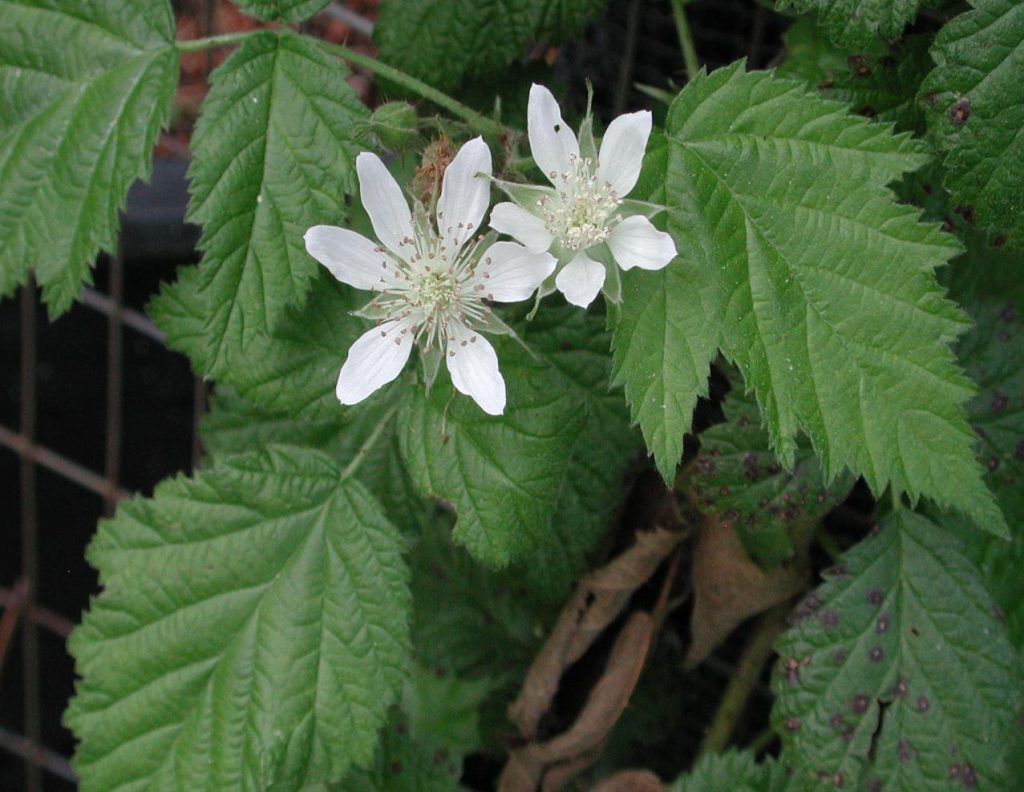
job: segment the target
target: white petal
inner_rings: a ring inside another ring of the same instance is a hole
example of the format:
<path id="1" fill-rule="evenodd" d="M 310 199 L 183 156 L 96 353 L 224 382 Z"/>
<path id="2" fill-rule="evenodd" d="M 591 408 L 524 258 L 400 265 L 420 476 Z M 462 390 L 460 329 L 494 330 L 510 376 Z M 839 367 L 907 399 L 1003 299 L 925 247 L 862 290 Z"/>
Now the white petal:
<path id="1" fill-rule="evenodd" d="M 551 180 L 553 174 L 562 174 L 570 169 L 570 156 L 579 157 L 579 146 L 575 135 L 562 118 L 557 102 L 548 89 L 536 84 L 532 84 L 528 104 L 528 135 L 533 158 L 544 174 Z"/>
<path id="2" fill-rule="evenodd" d="M 506 401 L 505 383 L 499 370 L 497 357 L 493 347 L 485 338 L 461 323 L 454 322 L 449 327 L 450 336 L 447 343 L 446 362 L 455 388 L 460 392 L 471 397 L 485 412 L 491 415 L 499 415 L 503 413 Z"/>
<path id="3" fill-rule="evenodd" d="M 482 255 L 474 276 L 467 285 L 481 295 L 499 302 L 515 302 L 527 299 L 554 270 L 557 259 L 545 252 L 535 253 L 514 242 L 500 241 L 490 246 Z"/>
<path id="4" fill-rule="evenodd" d="M 338 379 L 336 393 L 338 400 L 343 404 L 351 405 L 360 402 L 379 388 L 396 378 L 409 358 L 413 344 L 413 335 L 402 320 L 392 320 L 373 328 L 362 335 L 351 347 Z"/>
<path id="5" fill-rule="evenodd" d="M 490 179 L 475 175 L 483 171 L 489 178 L 492 170 L 491 152 L 480 136 L 464 144 L 444 172 L 441 194 L 437 206 L 437 223 L 439 232 L 455 250 L 460 249 L 465 242 L 479 227 L 490 201 Z"/>
<path id="6" fill-rule="evenodd" d="M 593 260 L 581 251 L 556 275 L 556 286 L 563 294 L 568 302 L 579 307 L 586 308 L 594 299 L 600 291 L 605 279 L 605 266 Z"/>
<path id="7" fill-rule="evenodd" d="M 646 147 L 652 126 L 652 115 L 648 110 L 618 116 L 610 123 L 601 144 L 598 160 L 597 176 L 599 180 L 606 181 L 620 198 L 625 197 L 635 186 L 640 173 Z"/>
<path id="8" fill-rule="evenodd" d="M 554 238 L 552 234 L 548 231 L 543 220 L 530 212 L 511 202 L 504 202 L 496 205 L 491 213 L 489 223 L 494 230 L 511 236 L 524 245 L 531 251 L 538 253 L 546 251 L 550 246 Z"/>
<path id="9" fill-rule="evenodd" d="M 659 270 L 668 264 L 677 254 L 675 245 L 670 235 L 655 228 L 647 218 L 640 214 L 626 218 L 613 227 L 607 240 L 607 244 L 620 267 L 625 270 L 637 267 L 647 270 Z"/>
<path id="10" fill-rule="evenodd" d="M 358 289 L 367 290 L 375 289 L 380 290 L 392 280 L 387 274 L 395 270 L 395 263 L 379 244 L 351 230 L 327 225 L 319 225 L 308 229 L 304 237 L 307 252 L 330 271 L 340 281 Z"/>
<path id="11" fill-rule="evenodd" d="M 389 249 L 403 258 L 407 258 L 414 250 L 413 240 L 414 236 L 411 213 L 407 202 L 398 184 L 378 157 L 372 153 L 364 152 L 358 155 L 356 163 L 362 203 L 369 216 L 376 235 Z"/>

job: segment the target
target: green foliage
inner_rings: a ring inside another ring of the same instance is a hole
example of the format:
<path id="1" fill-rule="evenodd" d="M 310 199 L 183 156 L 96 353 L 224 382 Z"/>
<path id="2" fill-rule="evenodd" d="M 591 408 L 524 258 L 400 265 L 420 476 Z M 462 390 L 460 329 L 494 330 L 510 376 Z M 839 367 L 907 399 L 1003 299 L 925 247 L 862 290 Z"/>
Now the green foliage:
<path id="1" fill-rule="evenodd" d="M 329 0 L 238 0 L 237 5 L 247 14 L 259 20 L 269 21 L 278 19 L 289 22 L 302 22 L 321 10 L 328 4 Z"/>
<path id="2" fill-rule="evenodd" d="M 610 339 L 601 317 L 566 307 L 543 310 L 528 325 L 523 338 L 560 374 L 559 388 L 575 395 L 584 405 L 586 417 L 575 438 L 572 454 L 546 535 L 525 562 L 513 565 L 512 574 L 521 577 L 533 593 L 555 604 L 564 600 L 582 570 L 587 555 L 607 531 L 626 495 L 627 472 L 642 442 L 630 427 L 628 411 L 619 390 L 610 390 L 611 358 L 608 351 Z"/>
<path id="3" fill-rule="evenodd" d="M 792 471 L 783 471 L 771 449 L 758 408 L 749 397 L 733 390 L 723 404 L 726 420 L 700 433 L 701 448 L 694 462 L 687 470 L 685 488 L 691 493 L 697 510 L 735 527 L 750 558 L 768 568 L 794 555 L 793 535 L 800 527 L 813 524 L 845 498 L 853 484 L 853 477 L 846 472 L 828 485 L 824 482 L 820 467 L 808 443 L 800 438 Z"/>
<path id="4" fill-rule="evenodd" d="M 921 132 L 924 127 L 924 114 L 917 101 L 917 88 L 933 65 L 928 55 L 930 37 L 923 35 L 906 36 L 899 48 L 894 50 L 879 44 L 865 51 L 853 51 L 833 45 L 812 16 L 797 19 L 785 34 L 787 58 L 775 72 L 782 77 L 802 79 L 822 96 L 846 103 L 854 113 L 873 119 L 893 122 L 898 130 Z"/>
<path id="5" fill-rule="evenodd" d="M 91 283 L 90 268 L 100 250 L 115 251 L 119 212 L 131 183 L 150 172 L 150 153 L 160 129 L 167 121 L 178 74 L 178 57 L 173 45 L 175 27 L 169 4 L 164 0 L 130 0 L 126 2 L 88 3 L 78 0 L 56 4 L 34 0 L 3 0 L 0 4 L 0 190 L 0 297 L 10 295 L 34 269 L 52 316 L 64 313 L 78 296 L 83 282 Z"/>
<path id="6" fill-rule="evenodd" d="M 780 639 L 772 685 L 777 697 L 772 719 L 783 740 L 785 760 L 793 766 L 795 789 L 833 788 L 841 776 L 845 786 L 858 790 L 878 781 L 883 789 L 941 789 L 954 776 L 966 787 L 1000 788 L 1006 749 L 1017 729 L 1015 708 L 1019 703 L 1018 663 L 975 568 L 963 555 L 963 548 L 950 532 L 924 517 L 902 509 L 886 518 L 879 534 L 856 545 L 795 612 L 796 625 Z"/>
<path id="7" fill-rule="evenodd" d="M 382 60 L 443 90 L 454 90 L 469 76 L 499 70 L 521 56 L 529 43 L 544 41 L 555 43 L 582 32 L 586 24 L 601 12 L 607 0 L 383 0 L 374 34 Z"/>
<path id="8" fill-rule="evenodd" d="M 929 53 L 937 64 L 920 89 L 927 110 L 929 128 L 940 150 L 945 151 L 946 185 L 961 211 L 974 215 L 982 226 L 997 231 L 1007 231 L 1012 245 L 1024 248 L 1024 193 L 1021 189 L 1021 176 L 1024 166 L 1024 5 L 1014 0 L 974 0 L 974 9 L 953 19 L 939 33 Z"/>
<path id="9" fill-rule="evenodd" d="M 346 81 L 344 68 L 313 42 L 290 33 L 263 32 L 247 39 L 215 73 L 192 144 L 190 219 L 204 226 L 200 243 L 204 256 L 193 285 L 200 301 L 202 325 L 187 350 L 195 366 L 204 373 L 219 376 L 249 365 L 251 343 L 283 324 L 288 307 L 301 304 L 317 276 L 318 265 L 304 250 L 303 233 L 316 222 L 340 222 L 346 214 L 345 195 L 355 187 L 354 160 L 368 113 Z M 165 322 L 163 328 L 170 338 L 181 335 L 181 329 Z"/>
<path id="10" fill-rule="evenodd" d="M 747 752 L 729 751 L 722 754 L 710 754 L 703 757 L 689 774 L 680 777 L 668 787 L 668 792 L 716 792 L 727 789 L 731 792 L 782 792 L 786 787 L 786 777 L 781 767 L 771 760 L 758 764 L 753 753 Z"/>
<path id="11" fill-rule="evenodd" d="M 920 8 L 932 4 L 929 0 L 874 0 L 867 2 L 860 0 L 776 0 L 776 6 L 781 11 L 792 9 L 802 14 L 816 12 L 829 36 L 837 45 L 853 49 L 861 49 L 874 44 L 879 36 L 888 41 L 894 41 L 900 37 L 905 27 L 914 20 Z"/>
<path id="12" fill-rule="evenodd" d="M 178 478 L 161 484 L 152 499 L 135 499 L 121 505 L 116 518 L 103 524 L 88 553 L 104 588 L 69 641 L 81 680 L 65 719 L 80 741 L 75 763 L 84 790 L 273 788 L 296 789 L 307 783 L 341 778 L 352 764 L 367 765 L 372 759 L 379 729 L 406 676 L 411 605 L 401 537 L 369 493 L 320 452 L 278 446 L 263 452 L 225 458 L 193 479 Z"/>
<path id="13" fill-rule="evenodd" d="M 705 379 L 715 347 L 738 365 L 747 386 L 757 397 L 774 448 L 787 468 L 793 466 L 796 432 L 806 431 L 829 479 L 846 467 L 863 476 L 876 494 L 887 486 L 964 510 L 983 528 L 1005 534 L 1005 525 L 982 480 L 962 404 L 972 396 L 972 386 L 957 366 L 947 345 L 966 328 L 966 318 L 943 294 L 932 271 L 959 251 L 955 239 L 918 220 L 918 210 L 898 205 L 884 184 L 925 163 L 923 147 L 913 139 L 847 114 L 843 106 L 807 95 L 798 84 L 763 73 L 746 73 L 737 64 L 691 82 L 672 104 L 667 124 L 669 139 L 666 179 L 669 226 L 680 255 L 660 278 L 659 311 L 627 282 L 615 339 L 619 374 L 663 475 L 673 472 L 690 417 L 679 409 L 647 412 L 636 401 L 636 392 L 669 391 Z M 686 327 L 670 338 L 667 329 L 677 321 Z"/>
<path id="14" fill-rule="evenodd" d="M 556 369 L 509 341 L 497 345 L 509 401 L 503 417 L 488 417 L 471 400 L 456 397 L 445 372 L 427 395 L 421 386 L 407 389 L 399 416 L 401 451 L 416 487 L 423 493 L 451 501 L 458 516 L 453 536 L 477 559 L 497 568 L 528 552 L 547 539 L 559 492 L 569 467 L 575 440 L 585 421 L 585 408 L 576 395 L 566 390 Z"/>
<path id="15" fill-rule="evenodd" d="M 286 413 L 296 419 L 334 420 L 340 408 L 334 394 L 336 380 L 348 348 L 368 325 L 349 313 L 365 305 L 366 296 L 337 282 L 325 270 L 318 273 L 305 307 L 290 309 L 274 335 L 254 331 L 240 353 L 243 357 L 218 380 L 233 386 L 241 396 L 261 407 L 276 413 Z M 200 271 L 195 267 L 179 268 L 176 282 L 163 287 L 146 309 L 166 335 L 169 346 L 188 355 L 195 361 L 203 355 L 206 338 L 204 320 L 206 305 L 200 289 Z"/>

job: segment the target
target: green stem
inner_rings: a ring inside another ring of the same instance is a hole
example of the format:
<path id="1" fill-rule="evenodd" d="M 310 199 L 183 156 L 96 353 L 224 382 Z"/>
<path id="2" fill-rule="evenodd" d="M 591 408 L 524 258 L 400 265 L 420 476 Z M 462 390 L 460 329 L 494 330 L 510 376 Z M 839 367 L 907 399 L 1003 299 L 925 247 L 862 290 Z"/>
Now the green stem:
<path id="1" fill-rule="evenodd" d="M 696 76 L 700 68 L 692 36 L 685 13 L 685 0 L 672 0 L 672 10 L 683 55 L 688 81 L 692 81 Z"/>
<path id="2" fill-rule="evenodd" d="M 197 52 L 219 47 L 235 45 L 259 31 L 244 31 L 233 33 L 220 35 L 193 40 L 181 41 L 176 41 L 175 45 L 179 52 Z"/>
<path id="3" fill-rule="evenodd" d="M 406 88 L 427 100 L 445 109 L 454 115 L 462 119 L 477 131 L 488 134 L 501 135 L 507 130 L 503 125 L 481 114 L 450 96 L 411 76 L 374 58 L 355 51 L 341 44 L 319 41 L 320 46 L 343 59 L 364 69 L 369 72 L 387 79 Z"/>
<path id="4" fill-rule="evenodd" d="M 395 404 L 385 413 L 342 472 L 340 477 L 341 481 L 345 481 L 354 474 L 375 445 L 397 411 L 399 405 Z"/>
<path id="5" fill-rule="evenodd" d="M 757 623 L 719 704 L 713 720 L 699 748 L 698 756 L 722 752 L 729 743 L 736 726 L 744 712 L 748 700 L 758 683 L 764 666 L 772 655 L 774 642 L 786 627 L 786 618 L 790 610 L 790 604 L 786 602 L 774 607 L 762 615 Z"/>

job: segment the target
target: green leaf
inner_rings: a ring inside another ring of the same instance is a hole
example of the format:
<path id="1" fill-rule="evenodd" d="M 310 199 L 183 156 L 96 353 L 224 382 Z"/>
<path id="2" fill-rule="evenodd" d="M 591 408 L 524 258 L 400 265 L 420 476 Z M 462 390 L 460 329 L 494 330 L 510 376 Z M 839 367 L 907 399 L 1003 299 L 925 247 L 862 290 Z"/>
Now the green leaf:
<path id="1" fill-rule="evenodd" d="M 1024 248 L 1024 199 L 1020 176 L 1024 169 L 1024 6 L 1016 0 L 973 0 L 974 9 L 955 18 L 941 29 L 930 52 L 937 65 L 922 85 L 921 92 L 927 110 L 929 127 L 939 148 L 945 152 L 946 186 L 963 212 L 974 215 L 983 227 L 1008 232 L 1012 245 Z"/>
<path id="2" fill-rule="evenodd" d="M 679 777 L 667 788 L 667 792 L 718 792 L 723 789 L 732 792 L 781 792 L 785 787 L 785 775 L 780 766 L 773 761 L 758 763 L 753 753 L 730 750 L 721 754 L 710 754 L 701 758 L 689 774 Z"/>
<path id="3" fill-rule="evenodd" d="M 135 498 L 120 505 L 116 518 L 103 523 L 87 554 L 104 587 L 69 642 L 81 679 L 65 719 L 80 741 L 75 763 L 84 790 L 170 789 L 213 790 L 249 788 L 291 790 L 313 782 L 342 778 L 351 765 L 371 762 L 379 730 L 406 677 L 411 605 L 401 536 L 360 483 L 345 479 L 330 458 L 310 450 L 278 447 L 259 453 L 226 458 L 192 479 L 179 478 L 159 485 L 152 499 Z"/>
<path id="4" fill-rule="evenodd" d="M 875 0 L 868 2 L 861 0 L 775 0 L 778 11 L 792 9 L 802 14 L 816 12 L 831 39 L 838 45 L 853 49 L 858 49 L 870 46 L 879 36 L 888 41 L 894 41 L 900 37 L 905 27 L 914 20 L 920 8 L 933 4 L 927 0 Z"/>
<path id="5" fill-rule="evenodd" d="M 420 385 L 406 391 L 399 416 L 401 450 L 411 476 L 420 492 L 450 501 L 459 517 L 453 535 L 478 560 L 498 568 L 536 548 L 547 539 L 557 500 L 572 457 L 574 445 L 586 417 L 585 405 L 568 389 L 552 364 L 534 358 L 513 340 L 501 340 L 496 345 L 507 390 L 507 405 L 503 417 L 486 416 L 473 401 L 455 393 L 444 371 L 428 396 Z"/>
<path id="6" fill-rule="evenodd" d="M 757 397 L 773 446 L 787 468 L 793 465 L 797 432 L 807 433 L 829 480 L 845 467 L 864 477 L 876 495 L 888 487 L 965 510 L 982 527 L 1005 534 L 1005 527 L 972 454 L 973 438 L 962 405 L 972 394 L 971 384 L 956 365 L 948 344 L 966 329 L 966 318 L 944 295 L 932 271 L 959 251 L 958 243 L 935 225 L 918 222 L 918 210 L 897 204 L 885 184 L 925 162 L 921 143 L 851 115 L 840 105 L 810 96 L 797 83 L 775 79 L 768 73 L 744 73 L 740 64 L 694 80 L 674 101 L 668 117 L 669 151 L 666 180 L 669 226 L 680 254 L 661 277 L 661 320 L 670 315 L 687 323 L 687 332 L 670 335 L 644 315 L 658 313 L 627 285 L 616 337 L 616 348 L 638 349 L 632 367 L 621 370 L 631 402 L 638 391 L 674 390 L 680 381 L 700 382 L 716 347 L 738 365 L 747 386 Z M 663 421 L 633 404 L 663 475 L 673 472 L 681 443 L 678 413 Z"/>
<path id="7" fill-rule="evenodd" d="M 556 44 L 583 31 L 587 23 L 598 15 L 606 5 L 606 0 L 383 0 L 375 30 L 375 38 L 381 60 L 445 91 L 456 90 L 466 77 L 477 74 L 486 74 L 503 69 L 512 61 L 521 58 L 530 43 L 545 41 Z"/>
<path id="8" fill-rule="evenodd" d="M 510 574 L 525 581 L 532 594 L 557 605 L 564 601 L 581 572 L 587 557 L 604 535 L 626 497 L 626 476 L 641 443 L 637 433 L 630 428 L 628 413 L 620 393 L 610 389 L 611 358 L 609 352 L 609 335 L 600 316 L 568 307 L 541 310 L 527 326 L 523 339 L 546 359 L 562 377 L 558 387 L 578 397 L 586 408 L 586 418 L 576 437 L 571 457 L 546 534 L 525 562 L 514 564 Z"/>
<path id="9" fill-rule="evenodd" d="M 285 413 L 297 419 L 331 420 L 338 415 L 339 405 L 334 393 L 338 374 L 349 347 L 369 325 L 349 313 L 367 304 L 366 295 L 341 284 L 325 271 L 319 272 L 305 307 L 291 309 L 273 336 L 263 332 L 253 333 L 243 351 L 244 362 L 225 371 L 219 381 L 232 385 L 244 398 L 272 412 Z M 206 339 L 204 325 L 204 299 L 199 289 L 200 273 L 196 267 L 179 268 L 177 281 L 162 288 L 160 294 L 146 307 L 149 314 L 166 334 L 168 346 L 195 358 L 201 355 Z"/>
<path id="10" fill-rule="evenodd" d="M 924 128 L 924 114 L 917 102 L 917 90 L 933 64 L 927 52 L 932 37 L 924 35 L 906 36 L 895 52 L 880 44 L 867 51 L 856 51 L 840 48 L 831 43 L 811 15 L 797 20 L 785 33 L 787 58 L 775 72 L 781 77 L 801 79 L 822 96 L 846 103 L 854 113 L 877 120 L 893 122 L 898 130 L 922 132 Z"/>
<path id="11" fill-rule="evenodd" d="M 328 4 L 329 0 L 238 0 L 237 4 L 242 11 L 255 18 L 264 21 L 269 21 L 278 19 L 289 22 L 302 22 L 320 11 Z"/>
<path id="12" fill-rule="evenodd" d="M 417 734 L 411 731 L 407 716 L 396 707 L 381 737 L 381 742 L 370 766 L 364 770 L 356 770 L 343 783 L 330 785 L 330 789 L 336 792 L 458 792 L 463 788 L 457 783 L 461 772 L 461 757 L 453 757 L 429 734 Z"/>
<path id="13" fill-rule="evenodd" d="M 387 424 L 368 448 L 358 467 L 358 478 L 382 505 L 393 523 L 409 533 L 421 529 L 434 507 L 417 495 L 400 459 L 394 411 L 401 390 L 396 386 L 389 386 L 375 399 L 353 407 L 345 407 L 336 402 L 320 416 L 298 417 L 288 413 L 271 411 L 245 399 L 231 389 L 218 385 L 210 409 L 203 417 L 200 430 L 205 450 L 218 458 L 223 455 L 258 451 L 273 443 L 299 445 L 325 451 L 340 468 L 346 466 L 384 420 Z"/>
<path id="14" fill-rule="evenodd" d="M 416 666 L 407 684 L 404 705 L 414 734 L 425 735 L 440 743 L 448 750 L 458 755 L 473 753 L 481 748 L 479 710 L 493 687 L 493 682 L 489 678 L 469 679 L 438 673 L 434 670 Z M 433 607 L 444 607 L 443 603 L 435 602 Z"/>
<path id="15" fill-rule="evenodd" d="M 726 421 L 708 428 L 700 434 L 701 448 L 693 463 L 686 469 L 685 484 L 698 511 L 735 527 L 748 554 L 762 567 L 771 567 L 794 555 L 793 532 L 817 521 L 847 496 L 855 481 L 847 472 L 826 486 L 820 467 L 808 443 L 801 438 L 796 451 L 795 462 L 791 471 L 783 471 L 770 447 L 767 434 L 762 426 L 760 412 L 750 397 L 733 390 L 723 403 Z"/>
<path id="16" fill-rule="evenodd" d="M 1015 708 L 1020 698 L 1017 661 L 975 567 L 964 557 L 962 546 L 949 532 L 924 517 L 902 509 L 886 518 L 879 534 L 853 547 L 795 613 L 798 623 L 781 638 L 777 647 L 780 657 L 771 682 L 777 698 L 771 719 L 783 740 L 783 755 L 793 766 L 796 789 L 833 788 L 840 775 L 846 788 L 863 789 L 878 781 L 883 789 L 939 789 L 958 779 L 962 786 L 999 789 L 1006 748 L 1016 731 Z"/>
<path id="17" fill-rule="evenodd" d="M 613 330 L 614 382 L 624 388 L 633 421 L 639 423 L 648 448 L 666 482 L 672 482 L 683 448 L 683 437 L 690 428 L 693 411 L 699 396 L 706 396 L 710 364 L 715 352 L 713 335 L 709 333 L 706 320 L 699 313 L 678 311 L 674 304 L 680 295 L 694 295 L 700 287 L 700 274 L 695 268 L 675 263 L 656 272 L 631 271 L 622 273 L 623 302 L 609 313 Z M 633 194 L 641 199 L 663 204 L 666 200 L 667 140 L 656 132 L 650 139 L 639 182 Z M 663 228 L 663 220 L 659 216 L 654 222 Z"/>
<path id="18" fill-rule="evenodd" d="M 304 251 L 303 234 L 315 223 L 337 223 L 346 215 L 345 194 L 355 188 L 354 160 L 367 112 L 346 82 L 347 70 L 310 40 L 288 33 L 264 32 L 247 39 L 215 73 L 192 144 L 190 220 L 204 226 L 200 246 L 204 253 L 194 285 L 201 302 L 202 327 L 186 348 L 195 366 L 205 374 L 221 377 L 233 368 L 248 368 L 253 358 L 249 344 L 282 325 L 289 307 L 302 304 L 318 273 L 319 265 Z M 183 333 L 165 313 L 162 328 L 171 338 Z"/>
<path id="19" fill-rule="evenodd" d="M 509 674 L 518 681 L 534 654 L 545 631 L 543 622 L 520 591 L 514 579 L 476 563 L 465 551 L 451 542 L 449 528 L 439 522 L 424 531 L 410 553 L 414 610 L 413 643 L 417 659 L 429 668 L 460 676 L 493 677 Z"/>
<path id="20" fill-rule="evenodd" d="M 167 122 L 178 73 L 174 20 L 167 0 L 146 0 L 46 3 L 39 0 L 0 0 L 0 189 L 0 298 L 13 292 L 34 269 L 52 316 L 65 312 L 79 295 L 83 281 L 91 284 L 90 268 L 100 250 L 114 251 L 121 209 L 131 182 L 150 173 L 150 154 L 161 126 Z"/>

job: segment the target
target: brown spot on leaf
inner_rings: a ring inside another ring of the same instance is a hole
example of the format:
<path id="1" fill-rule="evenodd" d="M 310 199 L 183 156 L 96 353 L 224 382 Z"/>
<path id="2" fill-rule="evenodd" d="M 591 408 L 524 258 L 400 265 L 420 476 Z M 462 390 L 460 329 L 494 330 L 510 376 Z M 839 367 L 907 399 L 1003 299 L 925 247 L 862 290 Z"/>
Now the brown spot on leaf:
<path id="1" fill-rule="evenodd" d="M 949 118 L 951 123 L 956 126 L 961 126 L 965 124 L 970 116 L 970 101 L 965 97 L 960 99 L 951 106 L 949 112 Z"/>

